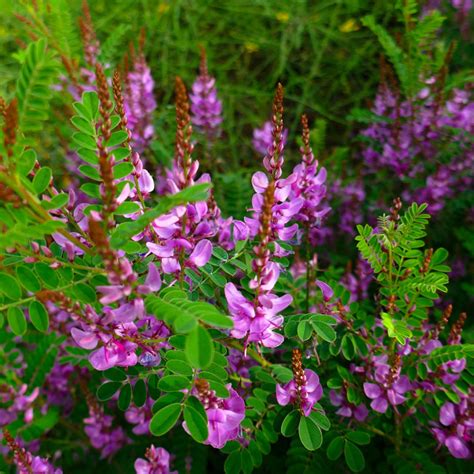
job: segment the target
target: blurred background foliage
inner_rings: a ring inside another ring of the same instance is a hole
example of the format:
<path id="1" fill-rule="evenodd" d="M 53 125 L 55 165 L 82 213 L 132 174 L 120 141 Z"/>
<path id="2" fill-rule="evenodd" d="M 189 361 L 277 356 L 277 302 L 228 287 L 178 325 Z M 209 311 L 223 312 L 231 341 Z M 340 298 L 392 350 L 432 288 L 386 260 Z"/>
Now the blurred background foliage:
<path id="1" fill-rule="evenodd" d="M 211 73 L 216 76 L 225 114 L 223 148 L 223 161 L 234 168 L 254 166 L 256 157 L 251 147 L 252 129 L 269 118 L 271 101 L 275 85 L 279 81 L 285 85 L 286 125 L 289 129 L 289 144 L 299 132 L 299 119 L 302 113 L 327 121 L 326 152 L 349 141 L 354 136 L 356 124 L 347 118 L 351 109 L 369 106 L 374 97 L 379 80 L 379 65 L 381 49 L 373 33 L 361 25 L 361 18 L 370 13 L 395 36 L 401 34 L 403 26 L 397 19 L 395 3 L 382 0 L 252 0 L 175 0 L 171 1 L 149 0 L 95 0 L 89 3 L 93 22 L 102 47 L 101 59 L 113 67 L 120 63 L 130 43 L 137 45 L 141 28 L 145 31 L 145 53 L 156 83 L 156 94 L 159 105 L 155 123 L 158 134 L 155 149 L 159 159 L 165 161 L 172 148 L 174 128 L 173 92 L 175 75 L 181 75 L 189 86 L 197 74 L 199 59 L 199 45 L 206 47 Z M 18 18 L 32 13 L 31 1 L 0 0 L 2 15 L 0 22 L 0 94 L 7 97 L 12 93 L 19 68 L 17 50 L 35 36 L 32 27 Z M 83 56 L 77 20 L 81 17 L 81 0 L 36 0 L 37 5 L 43 6 L 45 22 L 52 36 L 66 52 L 78 60 Z M 458 42 L 450 70 L 465 69 L 474 64 L 473 42 Z M 457 41 L 460 33 L 455 21 L 447 21 L 442 41 Z M 448 6 L 445 15 L 454 16 L 456 11 Z"/>

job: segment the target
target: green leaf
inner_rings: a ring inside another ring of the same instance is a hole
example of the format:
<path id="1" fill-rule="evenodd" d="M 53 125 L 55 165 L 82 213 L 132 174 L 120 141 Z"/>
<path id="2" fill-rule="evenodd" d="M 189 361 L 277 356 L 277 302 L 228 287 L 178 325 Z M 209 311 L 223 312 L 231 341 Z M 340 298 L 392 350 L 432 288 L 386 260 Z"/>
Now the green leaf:
<path id="1" fill-rule="evenodd" d="M 225 474 L 237 474 L 240 472 L 241 468 L 241 456 L 240 451 L 233 451 L 227 458 L 224 464 L 224 466 Z"/>
<path id="2" fill-rule="evenodd" d="M 140 207 L 137 203 L 133 202 L 123 202 L 123 203 L 119 205 L 117 209 L 114 212 L 115 214 L 120 215 L 132 214 L 140 210 Z"/>
<path id="3" fill-rule="evenodd" d="M 313 331 L 311 324 L 307 321 L 300 321 L 298 324 L 297 328 L 297 332 L 298 336 L 302 341 L 306 341 L 311 338 Z"/>
<path id="4" fill-rule="evenodd" d="M 33 169 L 37 159 L 36 153 L 33 149 L 29 148 L 23 152 L 19 161 L 17 165 L 18 172 L 23 176 L 27 176 Z"/>
<path id="5" fill-rule="evenodd" d="M 117 162 L 122 160 L 129 156 L 130 154 L 130 150 L 127 148 L 121 147 L 115 149 L 110 152 L 114 157 Z"/>
<path id="6" fill-rule="evenodd" d="M 97 151 L 93 151 L 85 148 L 78 148 L 76 153 L 80 156 L 83 161 L 92 165 L 98 165 L 99 163 L 99 159 L 97 153 Z"/>
<path id="7" fill-rule="evenodd" d="M 283 436 L 288 437 L 292 437 L 296 432 L 298 428 L 298 424 L 301 416 L 297 410 L 294 410 L 287 414 L 282 423 L 281 428 L 281 432 Z"/>
<path id="8" fill-rule="evenodd" d="M 40 290 L 41 286 L 39 281 L 35 274 L 26 266 L 18 266 L 16 269 L 16 273 L 18 280 L 25 289 L 30 292 L 34 293 Z"/>
<path id="9" fill-rule="evenodd" d="M 97 397 L 99 401 L 105 401 L 111 399 L 115 394 L 122 386 L 122 383 L 118 382 L 106 382 L 97 388 Z"/>
<path id="10" fill-rule="evenodd" d="M 189 364 L 184 361 L 180 360 L 169 360 L 166 364 L 166 368 L 174 373 L 186 376 L 190 376 L 193 374 L 193 370 Z"/>
<path id="11" fill-rule="evenodd" d="M 48 210 L 58 209 L 62 207 L 67 204 L 69 198 L 68 194 L 64 193 L 59 193 L 61 194 L 56 195 L 49 200 L 50 201 L 43 200 L 41 203 L 42 207 Z"/>
<path id="12" fill-rule="evenodd" d="M 212 363 L 214 352 L 214 347 L 212 339 L 208 331 L 199 325 L 186 336 L 185 349 L 186 356 L 193 367 L 198 368 L 205 368 Z"/>
<path id="13" fill-rule="evenodd" d="M 12 331 L 15 335 L 19 336 L 23 335 L 26 331 L 27 327 L 26 319 L 22 310 L 17 307 L 8 307 L 7 317 L 8 323 Z"/>
<path id="14" fill-rule="evenodd" d="M 208 380 L 211 390 L 215 391 L 217 396 L 221 398 L 228 398 L 230 394 L 228 390 L 224 384 L 211 379 Z"/>
<path id="15" fill-rule="evenodd" d="M 383 325 L 386 327 L 389 337 L 395 338 L 401 345 L 405 344 L 407 338 L 411 338 L 413 334 L 411 330 L 407 326 L 407 321 L 400 321 L 393 319 L 387 312 L 382 312 L 381 315 Z"/>
<path id="16" fill-rule="evenodd" d="M 178 375 L 169 375 L 161 378 L 158 383 L 158 388 L 163 391 L 168 392 L 178 391 L 189 388 L 191 381 L 185 377 Z"/>
<path id="17" fill-rule="evenodd" d="M 80 132 L 76 132 L 78 133 L 73 134 L 72 138 L 74 142 L 78 145 L 78 147 L 95 152 L 97 149 L 97 144 L 95 138 L 87 134 Z"/>
<path id="18" fill-rule="evenodd" d="M 127 375 L 123 369 L 118 367 L 113 367 L 109 369 L 108 369 L 103 372 L 103 375 L 108 379 L 112 381 L 118 382 L 122 382 L 126 380 L 127 380 Z"/>
<path id="19" fill-rule="evenodd" d="M 52 289 L 56 288 L 59 284 L 59 280 L 56 271 L 51 268 L 48 264 L 41 262 L 35 264 L 35 270 L 45 286 Z"/>
<path id="20" fill-rule="evenodd" d="M 363 470 L 365 466 L 365 460 L 363 455 L 359 448 L 351 442 L 346 440 L 344 447 L 344 454 L 346 462 L 349 468 L 354 472 L 359 472 Z"/>
<path id="21" fill-rule="evenodd" d="M 150 422 L 149 428 L 151 433 L 155 436 L 161 436 L 168 432 L 175 425 L 179 418 L 181 413 L 181 404 L 177 403 L 173 403 L 164 407 L 154 414 Z"/>
<path id="22" fill-rule="evenodd" d="M 42 303 L 38 301 L 32 301 L 29 306 L 29 315 L 32 323 L 34 327 L 38 330 L 42 332 L 46 332 L 49 327 L 49 315 L 46 309 Z"/>
<path id="23" fill-rule="evenodd" d="M 105 145 L 107 146 L 105 147 L 113 147 L 119 145 L 128 139 L 128 135 L 125 131 L 119 130 L 120 131 L 113 132 L 110 137 L 107 141 Z"/>
<path id="24" fill-rule="evenodd" d="M 335 341 L 336 339 L 336 333 L 334 329 L 328 324 L 315 320 L 317 321 L 311 321 L 314 330 L 318 335 L 322 339 L 326 341 L 331 343 Z"/>
<path id="25" fill-rule="evenodd" d="M 241 462 L 242 470 L 244 474 L 250 474 L 253 470 L 253 463 L 252 458 L 248 450 L 242 450 L 241 453 Z"/>
<path id="26" fill-rule="evenodd" d="M 344 443 L 344 439 L 342 436 L 338 436 L 332 440 L 328 447 L 326 452 L 328 459 L 329 459 L 333 461 L 337 460 L 341 455 L 343 451 Z"/>
<path id="27" fill-rule="evenodd" d="M 310 419 L 323 430 L 328 431 L 331 425 L 330 421 L 326 415 L 318 411 L 312 411 L 309 416 Z"/>
<path id="28" fill-rule="evenodd" d="M 77 283 L 73 288 L 73 292 L 75 296 L 79 301 L 87 304 L 89 303 L 93 303 L 97 300 L 97 295 L 93 288 L 87 284 L 81 283 Z"/>
<path id="29" fill-rule="evenodd" d="M 131 402 L 132 393 L 132 389 L 131 385 L 127 383 L 127 384 L 123 386 L 120 392 L 117 404 L 118 408 L 123 411 L 127 410 Z"/>
<path id="30" fill-rule="evenodd" d="M 123 162 L 114 166 L 113 171 L 113 175 L 114 179 L 120 179 L 125 177 L 129 175 L 133 170 L 134 169 L 132 164 L 128 162 Z"/>
<path id="31" fill-rule="evenodd" d="M 90 121 L 94 121 L 98 117 L 99 109 L 99 101 L 97 93 L 94 91 L 83 92 L 81 103 L 82 107 L 79 111 L 76 107 L 77 103 L 74 104 L 74 107 L 79 114 Z"/>
<path id="32" fill-rule="evenodd" d="M 52 172 L 51 168 L 47 167 L 43 167 L 38 170 L 33 179 L 33 186 L 36 193 L 39 194 L 43 193 L 49 185 L 52 177 Z"/>
<path id="33" fill-rule="evenodd" d="M 134 236 L 138 234 L 148 225 L 154 220 L 177 206 L 185 204 L 189 202 L 206 201 L 208 197 L 208 191 L 210 187 L 209 183 L 201 183 L 185 189 L 173 195 L 161 197 L 159 203 L 154 209 L 146 211 L 139 218 L 134 221 L 125 223 L 118 226 L 112 235 L 110 242 L 113 249 L 118 249 Z"/>
<path id="34" fill-rule="evenodd" d="M 341 342 L 341 349 L 344 357 L 348 360 L 352 360 L 353 356 L 354 358 L 355 350 L 354 345 L 352 341 L 351 334 L 345 334 L 342 339 Z"/>
<path id="35" fill-rule="evenodd" d="M 133 399 L 134 403 L 137 407 L 141 407 L 145 404 L 147 396 L 147 392 L 146 385 L 145 381 L 142 379 L 138 379 L 133 388 Z"/>
<path id="36" fill-rule="evenodd" d="M 77 168 L 81 173 L 89 178 L 94 180 L 97 181 L 101 181 L 102 179 L 101 177 L 98 169 L 92 166 L 88 165 L 81 165 Z"/>
<path id="37" fill-rule="evenodd" d="M 0 292 L 9 298 L 13 300 L 18 300 L 21 298 L 22 292 L 20 287 L 15 278 L 4 272 L 0 272 Z"/>
<path id="38" fill-rule="evenodd" d="M 190 402 L 190 398 L 186 404 L 184 408 L 184 420 L 191 435 L 197 442 L 201 443 L 207 440 L 208 436 L 208 423 L 207 416 L 204 409 L 198 411 L 195 407 L 195 402 Z M 193 396 L 192 398 L 197 401 Z"/>
<path id="39" fill-rule="evenodd" d="M 200 313 L 199 318 L 202 322 L 211 326 L 222 328 L 229 329 L 233 327 L 233 322 L 231 318 L 225 315 L 214 309 L 210 310 L 211 311 Z"/>
<path id="40" fill-rule="evenodd" d="M 19 127 L 22 132 L 35 131 L 41 131 L 43 127 L 43 123 L 48 117 L 48 113 L 53 92 L 51 85 L 57 81 L 58 63 L 54 59 L 52 54 L 47 48 L 47 41 L 43 38 L 33 43 L 29 43 L 24 55 L 24 60 L 19 73 L 16 88 L 16 93 L 18 100 L 18 111 Z"/>
<path id="41" fill-rule="evenodd" d="M 302 416 L 299 423 L 298 430 L 300 440 L 304 447 L 309 451 L 313 451 L 319 448 L 322 444 L 322 434 L 320 428 L 310 419 L 308 417 Z"/>
<path id="42" fill-rule="evenodd" d="M 157 399 L 152 408 L 152 413 L 156 413 L 163 408 L 171 404 L 177 403 L 180 404 L 184 398 L 184 393 L 180 392 L 171 392 Z M 148 389 L 152 386 L 151 380 L 149 377 L 148 384 Z"/>
<path id="43" fill-rule="evenodd" d="M 447 250 L 443 248 L 438 248 L 433 254 L 431 259 L 430 262 L 430 266 L 433 267 L 442 263 L 448 258 L 449 254 Z"/>
<path id="44" fill-rule="evenodd" d="M 85 118 L 78 116 L 72 116 L 71 121 L 76 128 L 81 132 L 93 137 L 95 137 L 96 133 L 95 129 L 90 122 L 90 121 L 85 119 Z"/>
<path id="45" fill-rule="evenodd" d="M 365 432 L 357 430 L 358 431 L 352 431 L 347 434 L 347 439 L 357 444 L 362 445 L 368 445 L 370 442 L 371 438 L 369 434 Z"/>

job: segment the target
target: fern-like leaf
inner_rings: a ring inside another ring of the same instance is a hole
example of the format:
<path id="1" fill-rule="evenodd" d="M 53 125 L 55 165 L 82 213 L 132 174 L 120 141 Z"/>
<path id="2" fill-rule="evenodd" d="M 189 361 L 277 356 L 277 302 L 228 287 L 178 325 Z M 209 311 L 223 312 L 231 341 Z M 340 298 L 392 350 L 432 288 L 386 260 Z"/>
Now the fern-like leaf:
<path id="1" fill-rule="evenodd" d="M 58 69 L 57 64 L 52 55 L 47 49 L 47 43 L 43 38 L 35 42 L 30 44 L 25 53 L 24 60 L 19 75 L 17 83 L 16 93 L 19 105 L 19 122 L 20 128 L 23 132 L 40 131 L 43 126 L 42 122 L 48 119 L 49 105 L 52 94 L 51 86 L 56 79 Z"/>
<path id="2" fill-rule="evenodd" d="M 428 364 L 431 370 L 436 370 L 436 367 L 444 363 L 455 360 L 468 359 L 474 357 L 474 344 L 458 344 L 456 345 L 449 345 L 437 348 L 430 353 L 426 358 L 428 359 Z"/>
<path id="3" fill-rule="evenodd" d="M 407 68 L 405 54 L 403 50 L 397 45 L 395 41 L 386 30 L 382 26 L 377 24 L 373 16 L 370 15 L 363 18 L 362 21 L 363 25 L 369 28 L 377 37 L 387 56 L 392 63 L 396 72 L 402 88 L 406 95 L 410 96 L 411 84 L 411 75 Z"/>
<path id="4" fill-rule="evenodd" d="M 431 44 L 435 38 L 436 33 L 442 25 L 445 19 L 438 10 L 432 11 L 421 20 L 418 23 L 414 29 L 410 32 L 411 38 L 414 44 L 421 48 L 425 47 Z"/>
<path id="5" fill-rule="evenodd" d="M 80 49 L 80 41 L 71 14 L 71 3 L 66 0 L 50 0 L 48 9 L 49 19 L 48 23 L 50 24 L 51 34 L 55 41 L 59 52 L 69 58 L 75 57 Z"/>

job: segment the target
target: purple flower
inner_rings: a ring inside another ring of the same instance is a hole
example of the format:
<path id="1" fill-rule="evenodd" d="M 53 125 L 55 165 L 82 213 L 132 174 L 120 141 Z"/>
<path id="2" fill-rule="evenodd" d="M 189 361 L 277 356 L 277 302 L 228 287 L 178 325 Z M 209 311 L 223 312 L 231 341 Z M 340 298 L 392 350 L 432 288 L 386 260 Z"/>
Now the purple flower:
<path id="1" fill-rule="evenodd" d="M 323 296 L 324 303 L 325 302 L 329 302 L 333 296 L 334 292 L 332 288 L 326 283 L 320 280 L 316 280 L 316 285 L 321 289 Z"/>
<path id="2" fill-rule="evenodd" d="M 213 140 L 220 135 L 220 125 L 222 122 L 222 104 L 217 95 L 217 91 L 215 86 L 216 80 L 208 74 L 206 55 L 203 48 L 201 54 L 200 74 L 195 81 L 192 87 L 192 93 L 190 94 L 191 110 L 191 116 L 192 122 L 196 127 L 200 131 L 206 136 L 208 140 Z"/>
<path id="3" fill-rule="evenodd" d="M 208 421 L 208 438 L 205 443 L 210 445 L 218 449 L 222 448 L 227 442 L 238 437 L 240 430 L 240 425 L 245 416 L 245 403 L 238 393 L 232 387 L 230 383 L 225 386 L 229 392 L 229 397 L 224 399 L 217 397 L 214 391 L 210 390 L 209 385 L 205 380 L 199 379 L 196 383 L 193 393 L 197 396 L 203 405 L 207 415 Z M 185 421 L 183 423 L 183 428 L 188 431 Z"/>
<path id="4" fill-rule="evenodd" d="M 326 188 L 324 184 L 326 180 L 327 173 L 324 167 L 318 170 L 318 162 L 315 158 L 309 143 L 309 138 L 310 132 L 307 118 L 303 115 L 302 119 L 303 129 L 302 137 L 303 141 L 303 145 L 300 150 L 302 155 L 302 162 L 294 168 L 293 174 L 297 177 L 292 184 L 290 200 L 302 199 L 303 203 L 299 211 L 293 218 L 304 226 L 310 237 L 314 234 L 314 230 L 319 228 L 323 217 L 331 210 L 328 206 L 321 207 L 321 204 L 326 195 Z"/>
<path id="5" fill-rule="evenodd" d="M 225 287 L 225 295 L 234 324 L 231 334 L 234 337 L 240 339 L 245 338 L 246 343 L 254 342 L 262 344 L 265 347 L 278 347 L 283 341 L 283 336 L 275 332 L 276 329 L 280 328 L 283 322 L 283 317 L 278 314 L 291 304 L 292 300 L 291 294 L 280 297 L 272 294 L 262 295 L 258 298 L 257 306 L 242 295 L 233 283 L 227 283 Z"/>
<path id="6" fill-rule="evenodd" d="M 447 200 L 471 188 L 473 183 L 471 170 L 474 165 L 474 159 L 472 135 L 474 127 L 474 103 L 471 98 L 473 94 L 468 90 L 454 89 L 446 98 L 440 97 L 438 80 L 432 77 L 425 80 L 425 86 L 418 93 L 416 97 L 404 100 L 385 85 L 381 87 L 374 103 L 373 112 L 383 118 L 368 127 L 362 134 L 371 141 L 362 154 L 368 173 L 375 173 L 384 168 L 396 175 L 405 189 L 401 195 L 405 200 L 427 202 L 430 214 L 437 213 L 443 209 Z M 426 183 L 420 188 L 408 188 L 405 183 L 420 182 Z M 445 157 L 448 153 L 451 157 L 448 162 Z"/>
<path id="7" fill-rule="evenodd" d="M 136 474 L 177 474 L 177 471 L 170 471 L 170 454 L 163 448 L 156 448 L 152 444 L 146 451 L 145 455 L 146 459 L 140 458 L 136 459 L 134 465 Z"/>
<path id="8" fill-rule="evenodd" d="M 297 224 L 286 226 L 294 217 L 298 212 L 303 204 L 304 200 L 300 197 L 288 200 L 291 190 L 291 185 L 298 178 L 294 175 L 290 175 L 287 179 L 278 179 L 275 183 L 274 196 L 271 211 L 273 217 L 270 229 L 272 240 L 277 240 L 288 241 L 294 237 L 298 229 Z M 262 216 L 264 201 L 264 195 L 270 184 L 268 177 L 264 172 L 256 172 L 252 178 L 252 185 L 256 193 L 252 199 L 252 207 L 251 209 L 254 213 L 251 218 L 245 218 L 245 222 L 248 227 L 249 231 L 251 237 L 255 237 L 259 230 Z"/>
<path id="9" fill-rule="evenodd" d="M 54 467 L 48 460 L 39 456 L 34 456 L 31 460 L 31 466 L 30 464 L 31 471 L 27 469 L 24 470 L 20 468 L 19 470 L 19 474 L 28 474 L 32 471 L 35 474 L 62 474 L 62 469 Z"/>
<path id="10" fill-rule="evenodd" d="M 103 371 L 116 366 L 131 366 L 137 364 L 137 356 L 135 352 L 137 345 L 131 342 L 118 340 L 114 339 L 110 334 L 98 332 L 84 331 L 77 328 L 72 328 L 71 334 L 76 343 L 81 347 L 85 349 L 95 349 L 100 341 L 104 344 L 89 355 L 89 360 L 92 366 L 97 370 Z"/>
<path id="11" fill-rule="evenodd" d="M 357 260 L 355 271 L 348 271 L 341 280 L 342 285 L 351 293 L 351 297 L 350 302 L 362 300 L 368 298 L 368 289 L 373 279 L 373 272 L 368 262 L 359 256 Z"/>
<path id="12" fill-rule="evenodd" d="M 456 405 L 450 402 L 446 402 L 441 408 L 439 421 L 442 426 L 431 429 L 439 443 L 445 445 L 448 449 L 452 456 L 462 459 L 467 459 L 472 457 L 472 444 L 474 440 L 474 419 L 472 415 L 472 411 L 474 406 L 472 394 L 467 397 L 462 397 L 460 403 Z"/>
<path id="13" fill-rule="evenodd" d="M 276 385 L 276 397 L 278 402 L 281 406 L 285 406 L 291 404 L 302 410 L 302 412 L 305 416 L 309 416 L 314 406 L 321 398 L 324 393 L 317 374 L 313 371 L 309 369 L 305 369 L 300 375 L 296 374 L 294 378 L 283 386 L 279 384 Z"/>
<path id="14" fill-rule="evenodd" d="M 132 146 L 138 153 L 142 153 L 149 146 L 154 134 L 154 130 L 152 122 L 152 117 L 157 105 L 153 94 L 154 82 L 149 68 L 142 53 L 136 59 L 133 65 L 133 69 L 129 72 L 126 78 L 126 87 L 124 93 L 124 102 L 125 112 L 127 119 L 127 125 L 132 134 Z"/>
<path id="15" fill-rule="evenodd" d="M 343 388 L 340 393 L 332 389 L 329 394 L 330 401 L 333 406 L 340 407 L 335 413 L 339 415 L 345 417 L 353 417 L 360 422 L 364 422 L 368 415 L 368 410 L 366 406 L 362 403 L 358 405 L 354 405 L 347 400 L 347 394 Z"/>
<path id="16" fill-rule="evenodd" d="M 404 403 L 406 400 L 405 393 L 412 390 L 412 386 L 407 376 L 400 376 L 400 358 L 397 357 L 392 367 L 380 361 L 376 361 L 375 376 L 374 383 L 365 382 L 363 386 L 365 395 L 372 400 L 371 405 L 372 409 L 380 413 L 385 413 L 389 405 L 395 406 Z"/>
<path id="17" fill-rule="evenodd" d="M 102 459 L 111 457 L 130 441 L 121 427 L 113 428 L 113 417 L 109 415 L 105 415 L 99 407 L 90 407 L 90 416 L 84 419 L 85 426 L 84 430 L 89 437 L 91 445 L 96 449 L 101 451 L 101 457 Z"/>
<path id="18" fill-rule="evenodd" d="M 131 432 L 137 435 L 144 435 L 150 433 L 149 428 L 149 424 L 152 417 L 152 411 L 153 399 L 148 398 L 146 402 L 142 407 L 138 407 L 133 404 L 126 410 L 125 415 L 125 419 L 130 423 L 135 425 Z"/>

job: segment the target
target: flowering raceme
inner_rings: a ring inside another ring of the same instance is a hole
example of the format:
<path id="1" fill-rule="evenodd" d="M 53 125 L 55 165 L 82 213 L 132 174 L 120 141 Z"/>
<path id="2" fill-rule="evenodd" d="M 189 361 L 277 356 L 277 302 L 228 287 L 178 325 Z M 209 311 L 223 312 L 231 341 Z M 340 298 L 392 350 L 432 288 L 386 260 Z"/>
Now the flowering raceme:
<path id="1" fill-rule="evenodd" d="M 221 448 L 229 441 L 235 439 L 239 435 L 240 429 L 240 425 L 245 416 L 245 405 L 243 400 L 229 383 L 226 388 L 229 392 L 229 396 L 223 399 L 216 396 L 215 392 L 211 390 L 207 381 L 203 379 L 199 379 L 195 385 L 194 393 L 202 403 L 207 415 L 208 423 L 208 430 L 209 434 L 205 444 L 209 444 L 215 448 Z M 190 431 L 185 421 L 183 424 L 184 429 L 189 432 Z"/>
<path id="2" fill-rule="evenodd" d="M 275 256 L 283 256 L 287 254 L 275 240 L 287 241 L 294 236 L 298 228 L 296 224 L 285 226 L 299 210 L 304 202 L 300 197 L 287 202 L 295 175 L 282 180 L 283 152 L 284 145 L 283 136 L 283 89 L 280 84 L 276 91 L 273 108 L 273 141 L 263 162 L 268 174 L 256 172 L 251 180 L 256 193 L 252 199 L 253 217 L 244 219 L 251 237 L 258 236 L 259 243 L 254 247 L 254 258 L 252 268 L 255 274 L 249 285 L 255 292 L 255 298 L 252 304 L 231 282 L 225 286 L 225 294 L 234 323 L 233 336 L 239 339 L 244 339 L 246 345 L 253 342 L 268 347 L 278 347 L 283 341 L 283 336 L 273 331 L 281 327 L 284 318 L 279 314 L 293 302 L 290 294 L 279 297 L 272 292 L 280 273 L 280 266 L 271 259 Z M 270 244 L 274 247 L 273 255 Z"/>
<path id="3" fill-rule="evenodd" d="M 208 239 L 215 235 L 216 229 L 213 216 L 209 215 L 209 208 L 207 202 L 200 202 L 179 207 L 153 221 L 152 226 L 155 233 L 161 242 L 148 242 L 147 246 L 150 252 L 161 259 L 161 266 L 164 273 L 175 275 L 182 279 L 185 266 L 192 268 L 199 268 L 204 266 L 211 258 L 212 244 Z M 199 166 L 199 162 L 192 159 L 193 146 L 190 140 L 192 129 L 190 124 L 189 107 L 186 89 L 184 83 L 178 78 L 176 84 L 177 139 L 176 154 L 173 167 L 168 174 L 167 185 L 172 194 L 196 183 L 208 182 L 210 178 L 207 174 L 196 180 L 195 179 Z"/>
<path id="4" fill-rule="evenodd" d="M 399 94 L 390 89 L 386 84 L 382 85 L 374 103 L 373 112 L 382 119 L 369 126 L 362 134 L 370 140 L 363 153 L 364 165 L 369 173 L 375 173 L 383 168 L 393 172 L 402 180 L 425 180 L 425 186 L 405 190 L 404 199 L 428 203 L 430 213 L 437 213 L 443 209 L 447 200 L 472 187 L 472 176 L 468 173 L 474 164 L 472 137 L 474 126 L 474 104 L 470 90 L 454 89 L 444 101 L 438 92 L 439 78 L 432 77 L 426 80 L 425 85 L 413 100 L 402 100 Z M 445 163 L 439 156 L 440 143 L 449 143 L 448 137 L 452 137 L 451 145 L 455 151 L 450 162 Z M 426 172 L 432 168 L 431 174 Z M 438 165 L 440 159 L 442 164 Z"/>
<path id="5" fill-rule="evenodd" d="M 323 394 L 323 390 L 319 382 L 319 378 L 315 372 L 309 369 L 303 370 L 302 361 L 302 356 L 300 350 L 293 350 L 292 361 L 293 379 L 283 386 L 276 384 L 276 397 L 279 404 L 285 406 L 290 403 L 296 406 L 305 416 L 309 416 L 314 406 L 321 398 Z"/>
<path id="6" fill-rule="evenodd" d="M 136 474 L 177 474 L 177 471 L 170 471 L 170 454 L 163 448 L 157 448 L 153 445 L 146 449 L 145 455 L 146 459 L 140 458 L 137 459 L 134 464 Z"/>
<path id="7" fill-rule="evenodd" d="M 192 93 L 190 94 L 192 121 L 198 131 L 202 132 L 209 141 L 215 140 L 220 135 L 220 126 L 223 120 L 222 115 L 222 103 L 218 98 L 215 84 L 217 79 L 209 75 L 205 50 L 202 47 L 201 54 L 200 73 L 192 87 Z"/>

